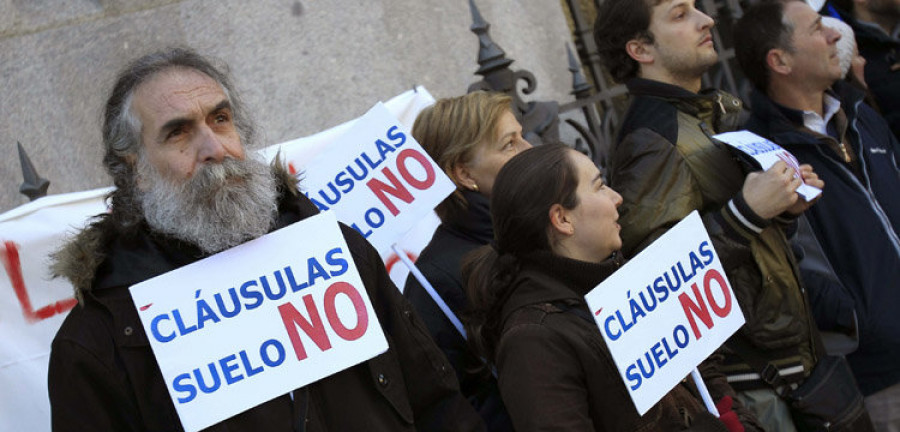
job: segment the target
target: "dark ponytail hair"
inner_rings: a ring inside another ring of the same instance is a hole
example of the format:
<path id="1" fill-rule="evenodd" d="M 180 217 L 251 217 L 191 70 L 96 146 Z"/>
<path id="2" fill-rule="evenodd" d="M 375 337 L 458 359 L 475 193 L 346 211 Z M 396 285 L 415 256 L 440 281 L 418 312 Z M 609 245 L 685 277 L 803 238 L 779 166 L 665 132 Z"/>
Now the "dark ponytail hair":
<path id="1" fill-rule="evenodd" d="M 576 193 L 578 182 L 577 175 L 570 153 L 575 150 L 561 144 L 547 144 L 526 150 L 509 160 L 499 172 L 492 189 L 491 212 L 495 239 L 492 244 L 478 249 L 465 257 L 462 267 L 463 281 L 470 304 L 470 311 L 465 323 L 470 345 L 476 353 L 492 362 L 502 326 L 501 317 L 502 308 L 514 288 L 512 284 L 519 271 L 521 257 L 535 250 L 550 250 L 550 240 L 548 236 L 549 210 L 552 205 L 559 204 L 568 209 L 574 208 L 578 203 Z"/>

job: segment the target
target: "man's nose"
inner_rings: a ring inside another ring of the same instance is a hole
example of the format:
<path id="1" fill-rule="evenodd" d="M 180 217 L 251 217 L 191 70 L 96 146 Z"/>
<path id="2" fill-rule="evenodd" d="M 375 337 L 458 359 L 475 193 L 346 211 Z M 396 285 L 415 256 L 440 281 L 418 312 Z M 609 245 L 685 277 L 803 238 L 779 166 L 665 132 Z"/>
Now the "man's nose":
<path id="1" fill-rule="evenodd" d="M 701 28 L 705 29 L 710 28 L 712 28 L 715 24 L 715 20 L 701 11 L 697 10 L 697 12 L 700 16 Z"/>
<path id="2" fill-rule="evenodd" d="M 841 33 L 835 29 L 830 27 L 826 27 L 829 33 L 829 41 L 832 45 L 838 41 L 842 38 Z"/>
<path id="3" fill-rule="evenodd" d="M 204 125 L 200 127 L 200 133 L 198 137 L 199 141 L 198 158 L 199 162 L 212 162 L 219 163 L 223 161 L 227 153 L 226 149 L 220 137 L 210 128 Z"/>

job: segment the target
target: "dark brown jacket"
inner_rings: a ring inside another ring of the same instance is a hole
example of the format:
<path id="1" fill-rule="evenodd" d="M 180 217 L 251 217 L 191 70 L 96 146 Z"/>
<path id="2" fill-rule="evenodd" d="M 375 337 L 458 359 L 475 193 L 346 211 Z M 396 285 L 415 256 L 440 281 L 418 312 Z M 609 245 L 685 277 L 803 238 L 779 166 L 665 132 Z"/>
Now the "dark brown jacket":
<path id="1" fill-rule="evenodd" d="M 514 290 L 502 308 L 503 323 L 496 356 L 496 363 L 502 395 L 517 432 L 554 430 L 577 431 L 727 431 L 723 424 L 706 412 L 692 385 L 683 381 L 665 396 L 643 416 L 639 415 L 618 372 L 600 331 L 592 321 L 583 297 L 590 290 L 619 267 L 618 261 L 610 260 L 598 265 L 559 257 L 547 252 L 536 252 L 522 261 L 522 268 L 512 286 Z M 715 401 L 732 393 L 723 375 L 716 372 L 712 362 L 702 367 L 705 381 Z M 759 430 L 751 415 L 739 405 L 736 410 L 748 431 Z"/>
<path id="2" fill-rule="evenodd" d="M 727 344 L 730 348 L 740 343 L 769 360 L 788 382 L 798 382 L 810 373 L 817 360 L 814 335 L 810 328 L 811 319 L 805 293 L 787 236 L 795 222 L 778 217 L 770 221 L 759 218 L 745 203 L 741 191 L 746 173 L 723 144 L 713 142 L 711 134 L 735 130 L 743 104 L 735 97 L 719 91 L 696 94 L 677 86 L 651 80 L 636 78 L 627 83 L 632 99 L 617 140 L 610 153 L 609 183 L 624 199 L 619 209 L 623 250 L 626 256 L 634 256 L 694 210 L 698 211 L 718 253 L 747 322 Z M 741 355 L 726 352 L 723 368 L 734 386 L 742 385 L 746 388 L 768 387 L 753 374 L 758 371 L 747 363 Z"/>
<path id="3" fill-rule="evenodd" d="M 71 280 L 79 292 L 80 305 L 72 310 L 52 343 L 48 382 L 54 431 L 176 431 L 182 428 L 127 288 L 131 285 L 204 257 L 194 246 L 150 232 L 146 227 L 129 237 L 115 236 L 106 219 L 83 231 L 63 252 L 56 270 Z M 407 301 L 390 281 L 378 253 L 356 232 L 342 225 L 344 236 L 389 344 L 388 352 L 295 391 L 294 398 L 283 395 L 210 427 L 209 431 L 442 431 L 483 430 L 479 417 L 459 392 L 454 373 Z M 283 175 L 283 191 L 277 227 L 282 227 L 316 213 L 316 207 L 298 192 L 290 176 Z"/>

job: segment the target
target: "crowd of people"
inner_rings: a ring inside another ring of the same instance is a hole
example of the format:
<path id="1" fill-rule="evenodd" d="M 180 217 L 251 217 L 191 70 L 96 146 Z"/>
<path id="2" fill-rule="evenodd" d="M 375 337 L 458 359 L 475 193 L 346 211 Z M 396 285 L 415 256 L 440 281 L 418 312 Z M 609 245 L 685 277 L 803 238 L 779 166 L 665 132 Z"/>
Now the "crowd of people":
<path id="1" fill-rule="evenodd" d="M 442 222 L 415 264 L 449 309 L 442 311 L 420 281 L 411 276 L 402 292 L 393 286 L 375 249 L 355 229 L 341 229 L 389 344 L 385 353 L 256 406 L 206 429 L 212 431 L 813 431 L 900 431 L 900 294 L 900 202 L 892 192 L 900 189 L 898 128 L 900 72 L 900 2 L 893 0 L 830 0 L 811 5 L 801 0 L 754 1 L 735 26 L 735 52 L 741 68 L 754 87 L 748 108 L 739 98 L 716 89 L 702 89 L 702 76 L 719 60 L 710 30 L 716 24 L 690 0 L 606 0 L 600 3 L 593 37 L 610 76 L 628 87 L 630 104 L 604 168 L 562 142 L 530 146 L 507 95 L 481 92 L 439 100 L 418 115 L 411 133 L 457 187 L 435 210 Z M 318 211 L 277 157 L 270 167 L 255 156 L 256 128 L 223 67 L 189 49 L 173 48 L 142 56 L 120 71 L 104 109 L 103 163 L 115 183 L 109 208 L 55 254 L 51 271 L 73 283 L 80 306 L 72 310 L 53 341 L 48 379 L 53 430 L 181 430 L 179 419 L 128 288 L 314 215 Z M 583 297 L 694 210 L 700 214 L 746 319 L 742 328 L 697 367 L 716 407 L 712 413 L 694 382 L 682 379 L 643 415 L 637 411 Z M 796 167 L 780 161 L 764 171 L 743 162 L 713 135 L 745 128 L 788 149 L 801 163 Z M 803 183 L 824 190 L 815 200 L 801 199 L 796 191 Z M 465 330 L 451 324 L 457 316 Z"/>

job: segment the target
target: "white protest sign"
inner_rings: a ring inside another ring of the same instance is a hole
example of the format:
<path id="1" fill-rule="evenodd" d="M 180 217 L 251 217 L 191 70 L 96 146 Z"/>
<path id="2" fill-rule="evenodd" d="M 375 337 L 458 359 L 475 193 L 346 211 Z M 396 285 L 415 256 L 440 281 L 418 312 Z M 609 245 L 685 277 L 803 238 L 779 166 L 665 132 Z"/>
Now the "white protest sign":
<path id="1" fill-rule="evenodd" d="M 406 129 L 380 102 L 358 120 L 345 134 L 303 167 L 302 186 L 308 197 L 322 210 L 333 210 L 339 219 L 360 232 L 380 253 L 385 254 L 411 228 L 433 211 L 434 207 L 455 190 L 455 185 L 432 160 Z"/>
<path id="2" fill-rule="evenodd" d="M 736 148 L 754 159 L 759 163 L 762 169 L 766 170 L 779 161 L 783 161 L 794 170 L 794 177 L 802 179 L 798 161 L 794 155 L 774 142 L 746 130 L 724 133 L 712 136 L 716 139 Z M 798 187 L 797 192 L 804 200 L 809 201 L 821 194 L 822 190 L 804 183 Z"/>
<path id="3" fill-rule="evenodd" d="M 185 430 L 190 432 L 200 430 L 269 400 L 369 359 L 388 350 L 387 342 L 333 213 L 325 212 L 213 256 L 132 286 L 130 291 L 170 394 Z"/>
<path id="4" fill-rule="evenodd" d="M 744 324 L 744 317 L 728 282 L 724 270 L 698 214 L 694 211 L 624 266 L 585 296 L 586 300 L 639 414 L 644 414 L 698 365 Z"/>

